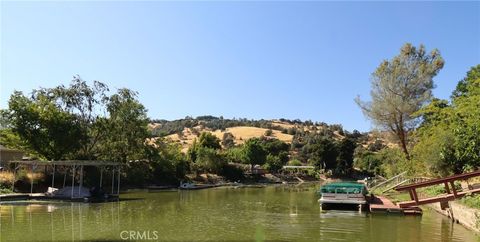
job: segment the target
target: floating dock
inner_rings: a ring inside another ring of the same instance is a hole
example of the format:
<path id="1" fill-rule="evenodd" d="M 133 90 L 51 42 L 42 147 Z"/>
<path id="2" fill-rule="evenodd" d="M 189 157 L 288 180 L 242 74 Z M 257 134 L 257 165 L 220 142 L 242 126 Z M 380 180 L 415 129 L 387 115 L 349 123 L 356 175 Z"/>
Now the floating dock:
<path id="1" fill-rule="evenodd" d="M 0 202 L 3 201 L 12 201 L 25 200 L 29 200 L 31 196 L 32 195 L 28 194 L 17 193 L 15 194 L 4 194 L 0 195 Z"/>
<path id="2" fill-rule="evenodd" d="M 57 196 L 49 196 L 45 195 L 45 193 L 16 193 L 12 194 L 4 194 L 0 195 L 0 202 L 12 202 L 16 201 L 35 200 L 57 200 L 61 201 L 80 202 L 93 202 L 114 201 L 119 199 L 120 198 L 116 195 L 111 195 L 107 198 L 84 197 L 73 197 Z"/>
<path id="3" fill-rule="evenodd" d="M 196 190 L 209 188 L 213 188 L 223 186 L 220 184 L 198 184 L 184 183 L 178 188 L 181 190 Z"/>
<path id="4" fill-rule="evenodd" d="M 402 208 L 397 205 L 396 205 L 391 201 L 388 198 L 380 196 L 374 196 L 370 202 L 369 209 L 370 207 L 370 212 L 375 213 L 395 213 L 409 215 L 421 215 L 422 213 L 422 209 L 416 206 L 406 208 Z"/>

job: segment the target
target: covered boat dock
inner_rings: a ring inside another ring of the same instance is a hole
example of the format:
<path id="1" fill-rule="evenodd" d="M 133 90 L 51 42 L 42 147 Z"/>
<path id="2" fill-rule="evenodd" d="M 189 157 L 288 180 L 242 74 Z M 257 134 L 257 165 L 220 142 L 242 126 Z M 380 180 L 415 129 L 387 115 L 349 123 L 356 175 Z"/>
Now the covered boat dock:
<path id="1" fill-rule="evenodd" d="M 110 197 L 118 197 L 120 192 L 121 168 L 123 164 L 116 162 L 92 160 L 72 160 L 52 161 L 30 160 L 20 160 L 18 161 L 10 161 L 9 163 L 13 170 L 14 176 L 12 186 L 12 191 L 15 191 L 15 183 L 17 179 L 17 172 L 22 167 L 26 167 L 30 175 L 30 193 L 28 194 L 30 198 L 51 198 L 53 199 L 84 200 L 91 197 L 81 193 L 85 189 L 84 184 L 84 167 L 96 167 L 100 172 L 99 182 L 97 190 L 101 189 L 104 185 L 104 179 L 104 173 L 111 173 L 111 189 L 110 193 L 105 192 L 105 198 Z M 40 170 L 40 167 L 43 167 L 45 171 L 50 168 L 51 172 L 51 185 L 43 196 L 40 194 L 33 194 L 34 188 L 33 175 L 35 171 Z M 63 184 L 62 189 L 68 189 L 66 194 L 55 195 L 55 191 L 60 190 L 55 187 L 55 174 L 58 168 L 63 168 Z M 67 188 L 67 173 L 71 173 L 71 186 Z M 76 182 L 75 177 L 78 175 L 79 177 Z"/>

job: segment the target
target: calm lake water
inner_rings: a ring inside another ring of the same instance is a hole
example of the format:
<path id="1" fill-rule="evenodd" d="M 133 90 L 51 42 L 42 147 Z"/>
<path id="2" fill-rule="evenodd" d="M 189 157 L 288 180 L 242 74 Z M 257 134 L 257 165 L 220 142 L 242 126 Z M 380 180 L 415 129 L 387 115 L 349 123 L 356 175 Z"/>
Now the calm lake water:
<path id="1" fill-rule="evenodd" d="M 124 201 L 98 204 L 55 202 L 49 202 L 4 204 L 0 205 L 0 241 L 7 241 L 40 241 L 123 241 L 143 238 L 161 241 L 403 241 L 480 241 L 474 233 L 457 224 L 453 224 L 447 219 L 433 211 L 426 210 L 422 216 L 383 215 L 341 211 L 320 212 L 315 193 L 317 186 L 292 186 L 282 185 L 263 188 L 221 188 L 191 191 L 156 192 L 152 193 L 142 192 L 133 192 L 121 195 Z"/>

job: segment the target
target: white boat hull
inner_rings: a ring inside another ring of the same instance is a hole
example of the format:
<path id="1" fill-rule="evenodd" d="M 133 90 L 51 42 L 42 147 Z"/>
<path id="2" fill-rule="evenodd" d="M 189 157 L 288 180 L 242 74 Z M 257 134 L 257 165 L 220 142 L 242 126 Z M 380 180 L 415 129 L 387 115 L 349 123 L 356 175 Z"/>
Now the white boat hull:
<path id="1" fill-rule="evenodd" d="M 341 199 L 325 199 L 321 198 L 317 201 L 321 204 L 355 204 L 362 205 L 367 204 L 366 200 L 359 200 Z"/>

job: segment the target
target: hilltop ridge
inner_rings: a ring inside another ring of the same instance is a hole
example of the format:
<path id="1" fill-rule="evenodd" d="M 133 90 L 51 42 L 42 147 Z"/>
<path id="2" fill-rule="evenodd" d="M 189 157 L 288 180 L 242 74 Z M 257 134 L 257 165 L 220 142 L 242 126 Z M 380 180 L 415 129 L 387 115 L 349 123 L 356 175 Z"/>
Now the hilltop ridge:
<path id="1" fill-rule="evenodd" d="M 353 135 L 357 137 L 362 137 L 362 145 L 366 146 L 379 140 L 389 146 L 394 145 L 385 133 L 372 131 L 362 133 L 356 130 L 350 131 L 344 130 L 342 124 L 329 124 L 322 122 L 314 122 L 310 120 L 303 121 L 298 119 L 293 120 L 285 119 L 277 119 L 267 120 L 263 119 L 257 120 L 241 118 L 226 119 L 222 117 L 218 117 L 207 115 L 194 118 L 188 116 L 183 119 L 174 120 L 170 121 L 166 120 L 152 119 L 148 127 L 154 137 L 162 137 L 173 142 L 181 144 L 183 153 L 187 150 L 200 133 L 204 132 L 208 132 L 213 134 L 221 140 L 223 140 L 225 135 L 231 135 L 235 145 L 240 145 L 250 138 L 260 137 L 264 136 L 277 139 L 286 143 L 295 145 L 296 143 L 301 142 L 306 135 L 311 135 L 315 134 L 329 136 L 337 140 L 341 140 L 348 135 Z"/>

